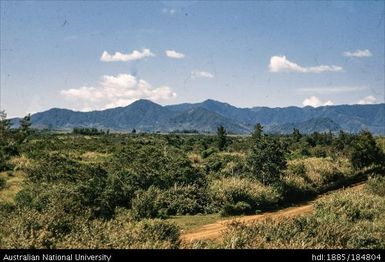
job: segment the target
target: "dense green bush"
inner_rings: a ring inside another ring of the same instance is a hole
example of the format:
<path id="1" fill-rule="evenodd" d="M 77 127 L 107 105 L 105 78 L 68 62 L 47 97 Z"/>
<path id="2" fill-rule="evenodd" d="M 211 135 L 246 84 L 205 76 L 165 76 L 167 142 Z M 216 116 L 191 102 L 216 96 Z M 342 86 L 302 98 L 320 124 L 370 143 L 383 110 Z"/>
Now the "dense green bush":
<path id="1" fill-rule="evenodd" d="M 370 132 L 366 131 L 361 131 L 355 139 L 352 145 L 352 149 L 350 158 L 352 163 L 353 167 L 357 169 L 367 167 L 371 165 L 385 165 L 385 154 L 377 144 Z"/>
<path id="2" fill-rule="evenodd" d="M 35 181 L 44 182 L 56 182 L 60 180 L 69 182 L 78 179 L 82 177 L 80 173 L 81 164 L 74 160 L 67 154 L 55 152 L 51 153 L 43 154 L 35 165 L 29 168 L 27 172 L 31 180 Z"/>
<path id="3" fill-rule="evenodd" d="M 156 218 L 162 216 L 160 208 L 160 202 L 159 200 L 161 192 L 158 188 L 152 186 L 147 190 L 141 190 L 137 191 L 135 196 L 132 202 L 132 207 L 131 209 L 133 218 L 138 220 L 146 218 Z"/>
<path id="4" fill-rule="evenodd" d="M 40 248 L 56 248 L 58 242 L 60 242 L 65 235 L 71 232 L 74 228 L 74 217 L 68 214 L 63 210 L 53 206 L 47 206 L 45 212 L 41 212 L 35 209 L 23 208 L 16 210 L 12 217 L 12 221 L 9 221 L 4 229 L 5 232 L 2 244 L 4 248 L 23 248 L 27 249 Z"/>
<path id="5" fill-rule="evenodd" d="M 221 153 L 219 154 L 211 154 L 210 156 L 203 160 L 204 170 L 207 174 L 214 177 L 223 176 L 245 176 L 249 174 L 245 155 L 241 154 L 227 153 Z"/>
<path id="6" fill-rule="evenodd" d="M 106 132 L 102 130 L 98 130 L 97 128 L 88 128 L 82 127 L 84 128 L 78 127 L 80 128 L 74 128 L 72 132 L 73 134 L 88 135 L 103 135 L 107 133 L 108 135 L 109 131 L 108 129 L 107 132 Z"/>
<path id="7" fill-rule="evenodd" d="M 183 184 L 205 184 L 205 177 L 197 168 L 193 167 L 191 163 L 184 153 L 178 150 L 171 148 L 164 147 L 164 148 L 152 146 L 146 146 L 136 150 L 132 148 L 123 154 L 117 154 L 116 157 L 121 164 L 120 163 L 120 168 L 131 170 L 133 173 L 137 174 L 140 179 L 142 189 L 146 189 L 152 185 L 164 189 L 166 189 L 174 185 L 174 183 Z"/>
<path id="8" fill-rule="evenodd" d="M 71 216 L 61 210 L 54 207 L 48 207 L 45 212 L 40 212 L 34 209 L 21 209 L 14 212 L 12 221 L 2 221 L 1 224 L 4 232 L 0 232 L 0 247 L 5 248 L 87 248 L 176 248 L 180 245 L 179 234 L 179 230 L 175 225 L 165 221 L 155 220 L 144 220 L 138 223 L 133 221 L 127 212 L 118 212 L 117 216 L 112 220 L 88 220 L 81 216 Z"/>
<path id="9" fill-rule="evenodd" d="M 144 243 L 143 244 L 145 248 L 156 248 L 159 244 L 160 248 L 165 243 L 167 244 L 166 248 L 177 248 L 180 243 L 180 232 L 178 228 L 174 225 L 168 222 L 163 221 L 159 220 L 144 220 L 139 222 L 137 226 L 138 234 L 141 238 Z"/>
<path id="10" fill-rule="evenodd" d="M 215 150 L 217 149 L 211 148 L 207 148 L 209 149 L 206 149 L 201 152 L 201 156 L 203 159 L 208 157 L 217 151 Z"/>
<path id="11" fill-rule="evenodd" d="M 179 185 L 175 184 L 174 186 L 167 190 L 161 193 L 160 200 L 163 211 L 168 215 L 190 215 L 207 212 L 208 198 L 207 193 L 205 189 L 197 185 Z"/>
<path id="12" fill-rule="evenodd" d="M 70 234 L 66 235 L 63 239 L 57 246 L 60 248 L 74 248 L 97 249 L 107 249 L 111 248 L 126 249 L 141 249 L 178 248 L 180 244 L 179 236 L 180 232 L 177 226 L 166 221 L 158 220 L 143 220 L 139 222 L 133 221 L 128 213 L 123 211 L 118 213 L 114 220 L 107 220 L 77 221 L 75 228 Z"/>
<path id="13" fill-rule="evenodd" d="M 278 138 L 270 136 L 265 135 L 261 135 L 260 137 L 253 141 L 253 144 L 249 153 L 247 161 L 248 161 L 248 166 L 251 174 L 264 184 L 266 185 L 270 185 L 279 181 L 280 180 L 284 170 L 287 164 L 286 159 L 286 146 Z"/>
<path id="14" fill-rule="evenodd" d="M 209 186 L 208 191 L 212 200 L 213 209 L 220 210 L 222 215 L 226 216 L 230 215 L 249 214 L 272 208 L 276 205 L 280 198 L 279 194 L 273 187 L 266 186 L 255 180 L 248 178 L 240 178 L 234 177 L 232 178 L 224 178 L 213 181 Z"/>
<path id="15" fill-rule="evenodd" d="M 333 159 L 329 157 L 325 158 L 319 158 L 311 157 L 311 158 L 291 160 L 288 164 L 288 167 L 282 180 L 279 185 L 280 191 L 283 195 L 285 200 L 289 202 L 297 201 L 303 199 L 308 198 L 316 194 L 343 184 L 357 176 L 358 174 L 352 171 L 351 165 L 348 159 L 341 158 Z"/>

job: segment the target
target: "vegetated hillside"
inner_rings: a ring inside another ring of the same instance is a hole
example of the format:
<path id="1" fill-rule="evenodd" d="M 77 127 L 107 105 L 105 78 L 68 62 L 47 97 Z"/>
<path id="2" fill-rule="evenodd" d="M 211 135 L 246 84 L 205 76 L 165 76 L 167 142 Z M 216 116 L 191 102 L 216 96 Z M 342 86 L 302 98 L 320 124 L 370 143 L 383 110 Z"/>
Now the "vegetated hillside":
<path id="1" fill-rule="evenodd" d="M 336 123 L 332 120 L 328 118 L 313 118 L 311 119 L 306 121 L 294 123 L 287 123 L 280 125 L 273 125 L 266 129 L 266 131 L 273 133 L 288 134 L 292 133 L 294 128 L 298 129 L 301 133 L 311 133 L 315 131 L 320 132 L 329 132 L 327 131 L 335 132 L 341 130 L 342 130 L 341 126 Z"/>
<path id="2" fill-rule="evenodd" d="M 229 119 L 217 113 L 213 112 L 201 107 L 197 107 L 182 112 L 172 119 L 171 119 L 170 123 L 173 129 L 184 130 L 197 130 L 205 132 L 211 132 L 215 131 L 218 126 L 222 125 L 228 130 L 233 133 L 249 133 L 250 131 L 248 127 L 242 125 L 231 119 Z"/>
<path id="3" fill-rule="evenodd" d="M 117 131 L 130 131 L 134 128 L 140 132 L 167 132 L 186 129 L 202 132 L 215 132 L 218 125 L 223 125 L 230 133 L 245 134 L 250 133 L 256 123 L 261 123 L 267 132 L 284 133 L 291 132 L 294 127 L 305 133 L 342 130 L 355 133 L 366 128 L 374 134 L 385 134 L 385 104 L 365 105 L 349 105 L 327 106 L 315 108 L 311 107 L 301 108 L 297 107 L 275 108 L 262 107 L 244 108 L 238 108 L 226 103 L 211 100 L 207 100 L 201 103 L 162 106 L 148 100 L 139 100 L 127 106 L 99 111 L 85 112 L 77 112 L 65 109 L 52 109 L 32 115 L 33 126 L 38 128 L 59 129 L 70 129 L 76 127 L 93 127 L 109 129 Z M 11 119 L 15 128 L 18 124 L 18 119 Z"/>

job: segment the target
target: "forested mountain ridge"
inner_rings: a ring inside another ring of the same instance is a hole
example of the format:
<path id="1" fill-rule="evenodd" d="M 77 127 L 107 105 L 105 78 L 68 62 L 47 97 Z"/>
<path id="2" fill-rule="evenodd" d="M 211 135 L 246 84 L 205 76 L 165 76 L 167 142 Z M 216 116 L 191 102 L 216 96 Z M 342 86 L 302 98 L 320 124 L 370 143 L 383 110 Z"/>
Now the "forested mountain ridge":
<path id="1" fill-rule="evenodd" d="M 215 132 L 218 125 L 223 125 L 230 133 L 243 134 L 250 133 L 255 123 L 261 123 L 264 127 L 266 132 L 279 133 L 290 133 L 294 127 L 305 133 L 343 130 L 350 132 L 357 132 L 366 129 L 375 134 L 385 134 L 385 104 L 361 105 L 346 105 L 326 106 L 314 108 L 309 106 L 301 108 L 297 107 L 272 108 L 264 107 L 240 108 L 221 102 L 209 99 L 200 103 L 188 103 L 175 105 L 163 106 L 148 100 L 139 100 L 125 107 L 119 107 L 100 111 L 82 112 L 55 108 L 32 115 L 32 127 L 65 130 L 69 130 L 75 127 L 93 127 L 123 132 L 130 132 L 133 128 L 140 132 L 169 132 L 177 130 L 195 130 L 201 132 Z M 12 122 L 15 128 L 18 124 L 18 118 L 13 118 Z"/>

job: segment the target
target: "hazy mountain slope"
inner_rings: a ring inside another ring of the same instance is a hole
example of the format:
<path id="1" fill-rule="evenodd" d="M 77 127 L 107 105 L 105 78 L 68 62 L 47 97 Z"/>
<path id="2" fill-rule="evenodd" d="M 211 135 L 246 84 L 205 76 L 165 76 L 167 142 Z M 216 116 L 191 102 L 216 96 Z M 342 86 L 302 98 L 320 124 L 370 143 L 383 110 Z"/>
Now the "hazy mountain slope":
<path id="1" fill-rule="evenodd" d="M 174 130 L 197 130 L 205 132 L 216 132 L 218 126 L 223 125 L 229 132 L 236 133 L 249 133 L 251 130 L 244 126 L 230 119 L 226 118 L 221 115 L 201 107 L 197 107 L 183 112 L 171 120 L 170 124 L 174 127 Z"/>
<path id="2" fill-rule="evenodd" d="M 294 126 L 304 132 L 308 132 L 328 130 L 336 131 L 340 129 L 350 132 L 357 132 L 365 128 L 376 134 L 385 134 L 385 104 L 363 105 L 349 105 L 327 106 L 315 108 L 311 107 L 301 108 L 297 107 L 275 108 L 262 107 L 244 108 L 238 108 L 226 103 L 210 100 L 199 103 L 187 103 L 176 105 L 162 106 L 148 100 L 139 100 L 127 106 L 99 111 L 85 112 L 76 112 L 71 110 L 55 108 L 32 115 L 33 126 L 37 128 L 64 129 L 70 130 L 74 127 L 95 127 L 120 131 L 130 131 L 134 128 L 140 131 L 152 132 L 156 131 L 167 132 L 175 130 L 195 130 L 203 132 L 215 132 L 218 125 L 223 125 L 230 133 L 249 133 L 257 122 L 265 126 L 265 131 L 289 133 Z M 12 119 L 12 122 L 16 128 L 19 119 Z"/>
<path id="3" fill-rule="evenodd" d="M 338 131 L 342 129 L 341 126 L 336 123 L 332 120 L 328 118 L 312 118 L 312 119 L 302 122 L 291 123 L 287 123 L 280 125 L 275 125 L 270 127 L 266 129 L 267 132 L 283 134 L 287 134 L 292 133 L 294 128 L 298 129 L 302 133 L 311 133 L 316 131 L 319 132 L 330 132 L 328 131 L 334 132 Z"/>

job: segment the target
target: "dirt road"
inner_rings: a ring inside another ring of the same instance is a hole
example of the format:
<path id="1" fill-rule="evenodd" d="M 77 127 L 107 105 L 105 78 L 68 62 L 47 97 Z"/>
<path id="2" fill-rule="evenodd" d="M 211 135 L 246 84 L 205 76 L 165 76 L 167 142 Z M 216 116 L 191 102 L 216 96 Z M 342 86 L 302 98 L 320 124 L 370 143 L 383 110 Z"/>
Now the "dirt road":
<path id="1" fill-rule="evenodd" d="M 273 218 L 273 219 L 285 217 L 290 217 L 302 215 L 310 213 L 313 211 L 313 205 L 316 200 L 326 195 L 325 194 L 318 197 L 317 199 L 300 204 L 302 205 L 286 208 L 272 212 L 267 212 L 262 214 L 246 216 L 240 217 L 235 219 L 223 220 L 212 224 L 208 224 L 192 231 L 185 233 L 181 235 L 181 240 L 186 243 L 188 243 L 192 241 L 201 240 L 216 239 L 220 237 L 227 224 L 235 220 L 245 223 L 249 223 L 261 220 L 268 218 Z M 357 190 L 361 190 L 365 184 L 363 183 L 353 185 L 346 189 Z M 326 193 L 328 194 L 339 191 L 344 190 L 344 189 L 340 189 Z"/>

